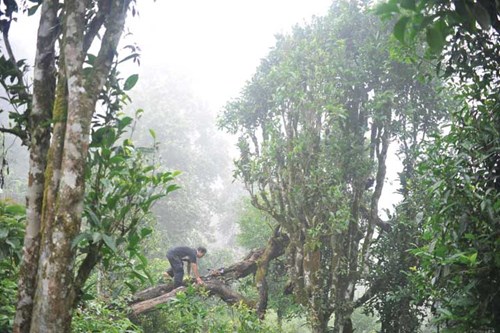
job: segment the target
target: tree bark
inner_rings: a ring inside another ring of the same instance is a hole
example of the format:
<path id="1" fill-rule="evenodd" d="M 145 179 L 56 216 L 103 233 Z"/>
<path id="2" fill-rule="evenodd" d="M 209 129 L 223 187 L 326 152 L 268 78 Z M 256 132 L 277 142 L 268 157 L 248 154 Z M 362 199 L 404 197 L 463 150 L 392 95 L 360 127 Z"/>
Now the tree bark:
<path id="1" fill-rule="evenodd" d="M 31 332 L 70 332 L 73 298 L 73 276 L 74 254 L 71 248 L 71 242 L 79 230 L 82 203 L 83 199 L 83 168 L 85 164 L 85 149 L 82 143 L 86 140 L 84 118 L 91 105 L 85 105 L 86 99 L 81 89 L 83 79 L 80 73 L 84 58 L 82 43 L 84 30 L 85 2 L 67 1 L 65 5 L 65 21 L 63 35 L 63 54 L 64 61 L 62 69 L 66 77 L 67 98 L 67 114 L 63 137 L 55 137 L 51 148 L 53 160 L 50 177 L 47 185 L 43 231 L 40 256 L 39 273 L 32 320 Z M 59 94 L 66 94 L 66 90 L 58 89 Z"/>
<path id="2" fill-rule="evenodd" d="M 284 245 L 283 247 L 284 240 L 280 234 L 280 229 L 278 226 L 275 230 L 274 235 L 269 241 L 265 250 L 257 261 L 257 267 L 255 277 L 255 282 L 259 295 L 259 300 L 256 307 L 257 313 L 260 319 L 263 320 L 267 309 L 268 297 L 267 273 L 271 260 L 284 254 L 285 250 Z M 286 244 L 288 239 L 286 237 Z"/>
<path id="3" fill-rule="evenodd" d="M 59 30 L 57 17 L 58 1 L 44 1 L 42 5 L 40 23 L 37 35 L 37 50 L 35 61 L 33 88 L 33 105 L 29 118 L 29 132 L 31 136 L 29 147 L 30 153 L 29 158 L 30 162 L 28 182 L 27 205 L 27 220 L 23 251 L 23 257 L 20 267 L 18 290 L 18 303 L 13 328 L 13 333 L 25 333 L 30 332 L 31 316 L 36 285 L 36 279 L 39 256 L 43 198 L 45 179 L 45 171 L 47 163 L 47 154 L 50 143 L 50 122 L 54 100 L 55 80 L 55 43 Z"/>
<path id="4" fill-rule="evenodd" d="M 153 290 L 149 289 L 151 298 L 145 297 L 145 294 L 143 293 L 140 301 L 130 304 L 131 315 L 134 317 L 153 310 L 157 305 L 167 303 L 175 297 L 177 293 L 186 289 L 184 286 L 174 289 L 172 284 L 158 286 L 158 289 Z M 216 279 L 205 281 L 204 285 L 199 287 L 203 287 L 208 291 L 210 296 L 218 296 L 229 305 L 237 304 L 241 302 L 251 308 L 255 308 L 255 302 L 248 299 L 233 290 L 223 282 Z M 158 293 L 159 289 L 163 291 L 162 293 Z M 138 296 L 133 298 L 137 300 Z"/>
<path id="5" fill-rule="evenodd" d="M 166 303 L 172 299 L 176 296 L 178 292 L 183 291 L 187 288 L 182 286 L 175 289 L 171 289 L 170 291 L 153 298 L 144 300 L 137 303 L 130 304 L 131 313 L 131 317 L 135 317 L 141 314 L 146 313 L 151 310 L 155 307 L 160 304 Z"/>
<path id="6" fill-rule="evenodd" d="M 61 10 L 57 1 L 44 1 L 40 24 L 35 75 L 35 84 L 44 84 L 53 91 L 34 99 L 34 111 L 30 118 L 30 122 L 40 126 L 36 111 L 41 109 L 43 116 L 49 114 L 46 103 L 55 99 L 53 117 L 54 128 L 47 162 L 40 155 L 46 156 L 50 134 L 42 133 L 43 141 L 33 136 L 30 182 L 38 175 L 28 196 L 28 204 L 34 208 L 28 211 L 29 219 L 25 253 L 31 254 L 25 258 L 26 268 L 21 273 L 20 281 L 32 290 L 21 290 L 15 325 L 16 332 L 70 332 L 71 317 L 77 291 L 75 286 L 74 273 L 75 251 L 72 247 L 72 241 L 79 232 L 83 207 L 85 163 L 89 144 L 91 121 L 99 94 L 109 74 L 123 28 L 130 0 L 98 0 L 100 15 L 96 15 L 95 28 L 87 30 L 86 6 L 93 5 L 92 1 L 66 0 Z M 82 71 L 87 49 L 96 36 L 97 26 L 105 26 L 98 55 L 89 74 L 84 76 Z M 54 82 L 53 62 L 55 38 L 59 36 L 56 14 L 59 9 L 64 20 L 60 54 L 58 88 L 55 92 L 50 82 Z M 37 235 L 43 234 L 39 247 Z M 32 299 L 33 306 L 28 305 Z"/>

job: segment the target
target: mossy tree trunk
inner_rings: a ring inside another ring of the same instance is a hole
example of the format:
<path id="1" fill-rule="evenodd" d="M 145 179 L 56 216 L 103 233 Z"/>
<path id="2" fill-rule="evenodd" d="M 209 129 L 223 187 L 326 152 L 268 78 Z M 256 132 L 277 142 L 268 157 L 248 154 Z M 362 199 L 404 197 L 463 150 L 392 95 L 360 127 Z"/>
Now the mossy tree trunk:
<path id="1" fill-rule="evenodd" d="M 28 215 L 26 240 L 20 278 L 20 294 L 13 332 L 69 332 L 75 296 L 74 271 L 75 250 L 72 246 L 72 241 L 79 232 L 83 207 L 85 162 L 88 150 L 91 121 L 99 94 L 108 76 L 124 26 L 130 0 L 112 0 L 84 1 L 75 0 L 64 2 L 62 9 L 58 1 L 46 1 L 42 3 L 35 64 L 33 112 L 28 116 L 33 127 L 30 148 L 30 189 L 28 195 Z M 84 62 L 89 48 L 100 31 L 101 35 L 99 52 L 90 70 L 83 71 Z M 56 90 L 54 57 L 59 54 L 57 85 Z M 55 41 L 61 35 L 59 50 L 55 50 Z M 99 8 L 90 15 L 92 8 Z"/>
<path id="2" fill-rule="evenodd" d="M 278 226 L 275 230 L 273 237 L 271 237 L 264 251 L 260 257 L 256 262 L 257 266 L 255 274 L 255 284 L 258 290 L 259 298 L 256 308 L 257 313 L 260 319 L 264 319 L 265 313 L 267 309 L 268 299 L 268 291 L 267 274 L 270 263 L 275 258 L 284 254 L 285 250 L 285 244 L 288 243 L 288 238 L 280 233 L 280 229 Z"/>
<path id="3" fill-rule="evenodd" d="M 29 130 L 31 134 L 30 153 L 30 162 L 27 199 L 27 226 L 25 234 L 23 253 L 23 260 L 20 266 L 20 277 L 18 287 L 19 297 L 13 332 L 29 332 L 30 321 L 33 304 L 33 298 L 36 288 L 36 278 L 39 256 L 43 198 L 45 181 L 45 171 L 47 164 L 47 158 L 50 142 L 50 123 L 54 101 L 55 79 L 55 43 L 58 35 L 59 27 L 57 16 L 58 1 L 45 1 L 42 7 L 40 25 L 38 31 L 36 62 L 34 70 L 33 91 L 33 105 L 29 119 Z"/>

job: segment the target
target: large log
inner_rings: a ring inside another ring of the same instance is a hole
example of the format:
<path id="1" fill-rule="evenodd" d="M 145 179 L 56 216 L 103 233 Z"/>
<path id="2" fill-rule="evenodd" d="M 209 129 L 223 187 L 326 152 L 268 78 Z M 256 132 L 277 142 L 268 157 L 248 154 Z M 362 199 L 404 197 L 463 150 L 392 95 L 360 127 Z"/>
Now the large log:
<path id="1" fill-rule="evenodd" d="M 255 307 L 255 302 L 248 299 L 233 290 L 228 286 L 224 283 L 218 280 L 214 279 L 205 282 L 204 287 L 208 290 L 210 295 L 218 296 L 225 302 L 230 305 L 238 304 L 239 303 L 243 303 L 249 307 Z"/>
<path id="2" fill-rule="evenodd" d="M 161 284 L 157 286 L 151 287 L 144 290 L 140 291 L 133 295 L 131 302 L 132 304 L 155 298 L 167 293 L 168 293 L 174 289 L 174 287 L 173 283 L 169 283 L 167 284 Z"/>
<path id="3" fill-rule="evenodd" d="M 182 286 L 157 297 L 129 305 L 132 311 L 132 315 L 135 316 L 153 309 L 155 307 L 160 304 L 166 303 L 176 296 L 177 293 L 186 289 L 186 288 Z"/>
<path id="4" fill-rule="evenodd" d="M 172 284 L 158 286 L 161 287 L 154 290 L 150 289 L 139 293 L 141 294 L 134 298 L 133 303 L 129 304 L 132 316 L 137 316 L 140 314 L 153 310 L 157 305 L 167 303 L 173 299 L 180 292 L 186 290 L 186 287 L 182 286 L 173 290 Z M 199 288 L 205 288 L 209 293 L 209 295 L 219 296 L 223 301 L 230 305 L 237 304 L 241 302 L 249 307 L 255 307 L 255 302 L 247 299 L 219 280 L 214 279 L 205 282 L 203 285 L 199 285 Z M 157 294 L 158 290 L 165 290 L 158 296 L 151 296 Z"/>
<path id="5" fill-rule="evenodd" d="M 200 286 L 208 290 L 209 295 L 218 296 L 229 305 L 233 305 L 242 302 L 252 308 L 256 306 L 256 302 L 248 299 L 235 291 L 228 285 L 231 281 L 238 280 L 256 272 L 258 267 L 259 260 L 265 259 L 266 264 L 271 260 L 283 254 L 286 241 L 280 244 L 283 246 L 278 250 L 268 251 L 264 248 L 253 250 L 242 260 L 228 267 L 211 270 L 208 274 L 202 277 L 204 285 Z M 172 282 L 148 288 L 136 293 L 133 297 L 129 305 L 133 316 L 153 310 L 157 305 L 166 303 L 173 299 L 178 292 L 185 290 L 185 287 L 180 287 L 175 290 Z M 273 242 L 274 247 L 279 243 Z"/>
<path id="6" fill-rule="evenodd" d="M 231 281 L 240 279 L 256 272 L 257 268 L 256 262 L 264 252 L 264 248 L 261 249 L 253 250 L 242 260 L 226 268 L 221 268 L 212 270 L 206 275 L 201 278 L 207 283 L 211 282 L 214 287 L 213 293 L 218 295 L 217 291 L 223 288 L 216 282 L 223 283 L 227 283 Z M 131 303 L 133 304 L 155 298 L 170 292 L 174 289 L 173 283 L 171 282 L 166 284 L 162 284 L 140 291 L 133 295 Z"/>

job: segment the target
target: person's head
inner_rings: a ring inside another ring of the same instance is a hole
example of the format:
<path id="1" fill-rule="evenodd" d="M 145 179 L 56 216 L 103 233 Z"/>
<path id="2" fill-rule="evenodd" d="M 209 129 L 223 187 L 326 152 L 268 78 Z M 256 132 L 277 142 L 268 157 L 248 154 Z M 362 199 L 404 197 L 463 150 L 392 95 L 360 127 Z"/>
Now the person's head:
<path id="1" fill-rule="evenodd" d="M 205 247 L 201 246 L 200 245 L 197 249 L 197 257 L 200 258 L 201 258 L 206 254 L 207 250 Z"/>

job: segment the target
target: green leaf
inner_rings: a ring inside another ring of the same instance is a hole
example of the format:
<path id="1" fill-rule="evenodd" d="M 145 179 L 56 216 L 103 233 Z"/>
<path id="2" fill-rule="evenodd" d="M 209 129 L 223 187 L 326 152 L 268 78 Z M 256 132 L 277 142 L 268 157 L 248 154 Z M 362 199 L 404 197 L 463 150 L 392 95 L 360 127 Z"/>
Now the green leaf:
<path id="1" fill-rule="evenodd" d="M 146 281 L 147 281 L 147 275 L 145 275 L 142 271 L 134 270 L 131 273 L 133 276 L 143 282 Z"/>
<path id="2" fill-rule="evenodd" d="M 143 228 L 142 227 L 140 234 L 141 232 L 141 237 L 143 238 L 148 235 L 152 233 L 154 231 L 151 228 L 147 227 Z"/>
<path id="3" fill-rule="evenodd" d="M 31 16 L 35 14 L 40 6 L 40 4 L 36 4 L 38 5 L 33 6 L 28 9 L 28 16 Z"/>
<path id="4" fill-rule="evenodd" d="M 138 74 L 134 74 L 130 76 L 126 79 L 123 89 L 126 91 L 127 91 L 131 89 L 135 86 L 137 82 L 139 77 Z"/>
<path id="5" fill-rule="evenodd" d="M 173 191 L 181 188 L 181 187 L 175 184 L 171 184 L 173 185 L 169 185 L 167 188 L 167 193 L 169 193 Z"/>
<path id="6" fill-rule="evenodd" d="M 119 121 L 119 126 L 118 126 L 120 130 L 121 130 L 128 126 L 133 122 L 133 118 L 127 116 L 122 118 Z"/>
<path id="7" fill-rule="evenodd" d="M 100 220 L 97 216 L 91 209 L 86 209 L 87 213 L 92 226 L 99 226 L 100 224 Z"/>
<path id="8" fill-rule="evenodd" d="M 453 315 L 448 309 L 442 308 L 438 308 L 437 310 L 440 314 L 446 318 L 452 318 L 453 316 Z"/>
<path id="9" fill-rule="evenodd" d="M 477 237 L 473 234 L 471 233 L 467 233 L 462 236 L 466 239 L 471 240 L 475 240 L 476 238 Z"/>
<path id="10" fill-rule="evenodd" d="M 411 10 L 415 10 L 416 8 L 415 0 L 401 0 L 400 5 L 401 3 L 401 7 L 407 9 Z"/>
<path id="11" fill-rule="evenodd" d="M 419 32 L 424 30 L 428 26 L 433 23 L 436 18 L 436 15 L 431 15 L 429 16 L 419 16 L 418 23 L 416 28 L 416 32 Z"/>
<path id="12" fill-rule="evenodd" d="M 96 56 L 92 54 L 88 53 L 90 54 L 87 54 L 87 60 L 86 62 L 91 65 L 94 65 L 96 58 Z"/>
<path id="13" fill-rule="evenodd" d="M 404 43 L 406 28 L 407 25 L 410 19 L 408 16 L 402 16 L 395 25 L 394 28 L 393 33 L 396 38 L 402 43 Z"/>
<path id="14" fill-rule="evenodd" d="M 474 4 L 473 11 L 475 17 L 482 29 L 487 30 L 490 28 L 491 24 L 491 20 L 490 15 L 486 9 L 478 2 Z"/>
<path id="15" fill-rule="evenodd" d="M 385 15 L 392 15 L 393 13 L 397 13 L 399 12 L 399 8 L 396 3 L 390 2 L 386 3 L 382 3 L 379 5 L 377 5 L 375 9 L 375 13 L 378 15 L 384 16 Z"/>
<path id="16" fill-rule="evenodd" d="M 137 109 L 135 113 L 135 117 L 137 118 L 140 118 L 144 112 L 144 110 L 140 108 L 141 109 Z"/>
<path id="17" fill-rule="evenodd" d="M 469 261 L 470 264 L 473 265 L 476 263 L 477 259 L 477 257 L 478 253 L 476 252 L 474 253 L 468 257 Z"/>
<path id="18" fill-rule="evenodd" d="M 116 253 L 117 252 L 116 243 L 114 237 L 104 234 L 103 233 L 102 237 L 105 243 L 112 251 Z"/>
<path id="19" fill-rule="evenodd" d="M 147 258 L 143 255 L 142 254 L 138 254 L 137 257 L 141 262 L 144 267 L 147 267 L 148 262 Z"/>
<path id="20" fill-rule="evenodd" d="M 123 164 L 125 161 L 124 157 L 119 155 L 116 155 L 112 157 L 109 161 L 110 164 Z"/>
<path id="21" fill-rule="evenodd" d="M 92 235 L 92 242 L 95 243 L 96 243 L 102 239 L 102 234 L 98 232 L 94 232 Z"/>
<path id="22" fill-rule="evenodd" d="M 89 239 L 89 234 L 86 232 L 82 233 L 81 233 L 74 238 L 71 244 L 71 248 L 73 249 L 79 245 L 79 243 L 86 239 Z"/>
<path id="23" fill-rule="evenodd" d="M 150 134 L 152 138 L 156 140 L 156 134 L 154 130 L 153 129 L 149 129 Z"/>
<path id="24" fill-rule="evenodd" d="M 426 33 L 426 39 L 432 53 L 436 54 L 440 54 L 445 44 L 445 37 L 444 32 L 441 27 L 437 25 L 433 25 L 433 26 L 427 28 Z"/>
<path id="25" fill-rule="evenodd" d="M 136 233 L 132 233 L 128 235 L 128 241 L 129 243 L 128 248 L 131 249 L 135 247 L 136 247 L 140 240 L 140 238 Z"/>
<path id="26" fill-rule="evenodd" d="M 481 211 L 484 211 L 482 212 L 486 211 L 486 210 L 488 207 L 490 203 L 488 199 L 484 199 L 486 200 L 482 200 L 480 205 Z"/>

